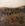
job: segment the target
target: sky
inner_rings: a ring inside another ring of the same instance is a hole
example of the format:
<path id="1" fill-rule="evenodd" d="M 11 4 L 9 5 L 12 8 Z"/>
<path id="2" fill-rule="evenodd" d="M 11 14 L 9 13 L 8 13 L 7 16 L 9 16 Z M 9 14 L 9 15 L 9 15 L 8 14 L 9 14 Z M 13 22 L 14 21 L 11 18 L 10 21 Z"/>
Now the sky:
<path id="1" fill-rule="evenodd" d="M 24 5 L 25 5 L 25 0 L 0 0 L 0 7 L 7 7 L 11 8 L 12 7 L 13 8 L 18 7 Z"/>

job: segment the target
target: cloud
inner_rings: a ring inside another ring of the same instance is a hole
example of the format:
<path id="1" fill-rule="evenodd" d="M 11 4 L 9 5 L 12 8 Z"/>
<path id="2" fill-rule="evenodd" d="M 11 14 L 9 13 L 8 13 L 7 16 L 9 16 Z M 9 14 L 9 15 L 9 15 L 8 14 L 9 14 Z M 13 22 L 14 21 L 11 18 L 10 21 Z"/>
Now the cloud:
<path id="1" fill-rule="evenodd" d="M 0 0 L 0 8 L 1 6 L 8 7 L 17 7 L 23 5 L 25 5 L 25 4 L 24 0 Z"/>

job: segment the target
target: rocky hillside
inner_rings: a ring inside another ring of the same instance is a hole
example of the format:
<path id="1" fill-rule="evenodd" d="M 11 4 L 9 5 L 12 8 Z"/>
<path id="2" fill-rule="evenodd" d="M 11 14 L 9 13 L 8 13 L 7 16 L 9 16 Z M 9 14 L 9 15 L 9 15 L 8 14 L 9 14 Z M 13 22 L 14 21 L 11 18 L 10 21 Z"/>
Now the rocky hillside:
<path id="1" fill-rule="evenodd" d="M 25 6 L 23 6 L 16 8 L 12 8 L 4 7 L 1 9 L 0 7 L 0 26 L 25 26 Z"/>

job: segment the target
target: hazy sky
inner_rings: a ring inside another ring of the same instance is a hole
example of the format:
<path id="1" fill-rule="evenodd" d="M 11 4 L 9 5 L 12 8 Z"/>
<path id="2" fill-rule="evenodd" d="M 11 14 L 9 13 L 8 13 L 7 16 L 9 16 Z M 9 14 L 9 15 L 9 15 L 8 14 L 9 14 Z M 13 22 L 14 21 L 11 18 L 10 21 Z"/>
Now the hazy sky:
<path id="1" fill-rule="evenodd" d="M 0 7 L 4 7 L 2 6 L 7 7 L 17 7 L 23 5 L 25 5 L 25 0 L 0 0 Z"/>

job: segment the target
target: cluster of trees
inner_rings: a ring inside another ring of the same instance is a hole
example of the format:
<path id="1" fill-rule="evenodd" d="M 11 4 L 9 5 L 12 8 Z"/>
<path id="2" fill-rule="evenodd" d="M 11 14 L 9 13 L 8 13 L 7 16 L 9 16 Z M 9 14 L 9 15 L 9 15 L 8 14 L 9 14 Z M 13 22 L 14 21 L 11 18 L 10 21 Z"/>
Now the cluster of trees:
<path id="1" fill-rule="evenodd" d="M 7 16 L 12 14 L 16 14 L 21 12 L 25 13 L 25 6 L 17 8 L 4 8 L 4 10 L 2 10 L 1 15 L 7 15 Z M 24 7 L 24 8 L 23 9 L 23 7 Z"/>
<path id="2" fill-rule="evenodd" d="M 7 8 L 8 9 L 5 8 L 1 13 L 1 15 L 8 15 L 6 16 L 13 14 L 19 13 L 20 9 L 19 11 L 19 8 L 13 9 L 15 8 L 11 9 Z"/>

